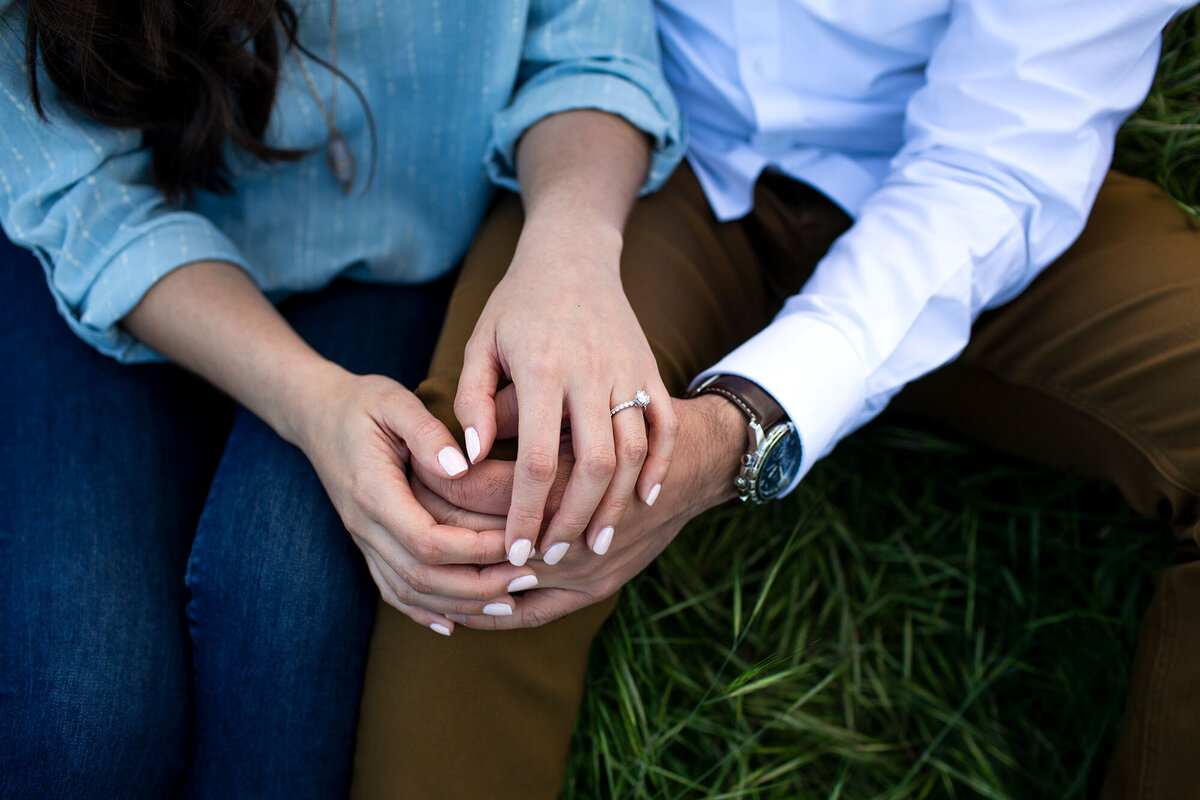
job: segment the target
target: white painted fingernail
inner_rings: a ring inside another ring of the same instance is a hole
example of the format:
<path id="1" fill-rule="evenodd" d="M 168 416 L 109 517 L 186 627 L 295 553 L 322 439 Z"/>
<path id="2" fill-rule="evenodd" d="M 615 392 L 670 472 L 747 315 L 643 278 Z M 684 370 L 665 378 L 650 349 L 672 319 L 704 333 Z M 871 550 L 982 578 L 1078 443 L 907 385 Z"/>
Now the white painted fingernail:
<path id="1" fill-rule="evenodd" d="M 524 539 L 519 539 L 513 543 L 509 551 L 508 560 L 514 566 L 523 566 L 527 561 L 532 550 L 532 544 L 530 540 Z"/>
<path id="2" fill-rule="evenodd" d="M 448 614 L 447 617 L 454 621 L 465 625 L 467 622 L 467 616 L 464 614 Z"/>
<path id="3" fill-rule="evenodd" d="M 468 465 L 460 452 L 454 447 L 448 445 L 440 450 L 437 455 L 438 460 L 443 469 L 450 477 L 454 477 L 464 472 L 468 469 Z"/>
<path id="4" fill-rule="evenodd" d="M 647 495 L 645 501 L 648 506 L 653 506 L 657 499 L 661 488 L 661 482 L 653 486 Z"/>
<path id="5" fill-rule="evenodd" d="M 432 630 L 444 636 L 451 636 L 451 630 L 447 626 L 440 623 L 433 623 L 429 626 Z"/>
<path id="6" fill-rule="evenodd" d="M 596 538 L 592 549 L 595 554 L 600 555 L 604 555 L 608 550 L 612 540 L 615 529 L 611 526 L 606 526 L 601 529 Z"/>
<path id="7" fill-rule="evenodd" d="M 480 454 L 480 443 L 478 433 L 474 427 L 467 427 L 464 432 L 465 443 L 468 458 L 473 465 Z"/>
<path id="8" fill-rule="evenodd" d="M 571 545 L 566 542 L 559 542 L 547 549 L 544 558 L 544 562 L 549 565 L 554 565 L 560 562 L 565 555 Z"/>
<path id="9" fill-rule="evenodd" d="M 483 614 L 494 616 L 508 616 L 512 614 L 512 608 L 507 604 L 498 602 L 494 602 L 486 605 L 483 610 Z"/>
<path id="10" fill-rule="evenodd" d="M 538 583 L 538 579 L 536 575 L 524 575 L 514 579 L 508 584 L 507 589 L 509 593 L 521 591 L 535 587 Z"/>

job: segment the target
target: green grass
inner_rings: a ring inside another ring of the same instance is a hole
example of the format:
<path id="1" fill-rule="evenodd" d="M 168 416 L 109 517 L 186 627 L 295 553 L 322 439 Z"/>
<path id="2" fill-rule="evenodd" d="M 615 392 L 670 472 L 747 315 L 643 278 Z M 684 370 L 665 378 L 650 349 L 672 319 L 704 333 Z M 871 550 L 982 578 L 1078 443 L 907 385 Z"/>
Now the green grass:
<path id="1" fill-rule="evenodd" d="M 588 691 L 570 760 L 564 798 L 586 798 L 1085 798 L 1095 796 L 1120 722 L 1128 665 L 1152 570 L 1169 562 L 1173 551 L 1163 525 L 1136 517 L 1113 490 L 884 420 L 846 441 L 785 501 L 758 510 L 723 506 L 693 522 L 654 566 L 633 582 L 593 650 Z M 1194 11 L 1173 25 L 1152 96 L 1121 133 L 1117 166 L 1159 181 L 1185 208 L 1200 209 L 1200 15 Z"/>

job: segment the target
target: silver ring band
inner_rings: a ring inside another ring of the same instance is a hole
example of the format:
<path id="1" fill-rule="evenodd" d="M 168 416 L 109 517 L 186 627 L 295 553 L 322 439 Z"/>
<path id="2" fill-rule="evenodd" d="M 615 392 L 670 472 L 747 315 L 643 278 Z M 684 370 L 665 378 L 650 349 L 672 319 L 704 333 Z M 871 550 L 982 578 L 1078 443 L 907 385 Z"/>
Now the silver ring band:
<path id="1" fill-rule="evenodd" d="M 633 400 L 624 402 L 610 409 L 610 416 L 614 416 L 619 412 L 628 408 L 637 407 L 644 411 L 650 402 L 650 395 L 644 390 L 638 390 Z"/>

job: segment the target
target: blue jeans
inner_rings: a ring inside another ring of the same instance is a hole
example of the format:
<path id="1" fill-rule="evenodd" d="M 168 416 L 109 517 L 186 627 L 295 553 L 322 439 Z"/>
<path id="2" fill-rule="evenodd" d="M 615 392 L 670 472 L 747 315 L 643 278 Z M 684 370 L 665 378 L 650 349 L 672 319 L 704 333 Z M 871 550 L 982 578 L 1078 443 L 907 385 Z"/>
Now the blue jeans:
<path id="1" fill-rule="evenodd" d="M 123 366 L 96 353 L 73 336 L 56 313 L 41 270 L 31 256 L 0 237 L 0 431 L 0 795 L 6 798 L 341 797 L 348 785 L 367 644 L 377 595 L 361 558 L 305 457 L 251 414 L 179 368 L 166 364 Z M 353 371 L 387 374 L 412 387 L 423 376 L 445 305 L 446 281 L 431 286 L 397 288 L 340 282 L 319 293 L 292 298 L 280 307 L 291 323 L 317 350 Z"/>

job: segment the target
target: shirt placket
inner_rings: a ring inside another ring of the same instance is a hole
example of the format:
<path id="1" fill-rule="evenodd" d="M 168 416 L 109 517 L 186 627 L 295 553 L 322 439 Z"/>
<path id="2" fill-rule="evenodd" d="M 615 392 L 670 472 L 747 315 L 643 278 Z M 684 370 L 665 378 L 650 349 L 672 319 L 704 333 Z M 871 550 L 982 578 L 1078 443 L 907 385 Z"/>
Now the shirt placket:
<path id="1" fill-rule="evenodd" d="M 782 0 L 756 0 L 756 2 L 733 2 L 734 36 L 737 45 L 739 74 L 754 113 L 756 131 L 751 142 L 763 152 L 777 152 L 787 144 L 786 131 L 795 125 L 796 104 L 794 95 L 787 87 L 782 74 Z"/>

